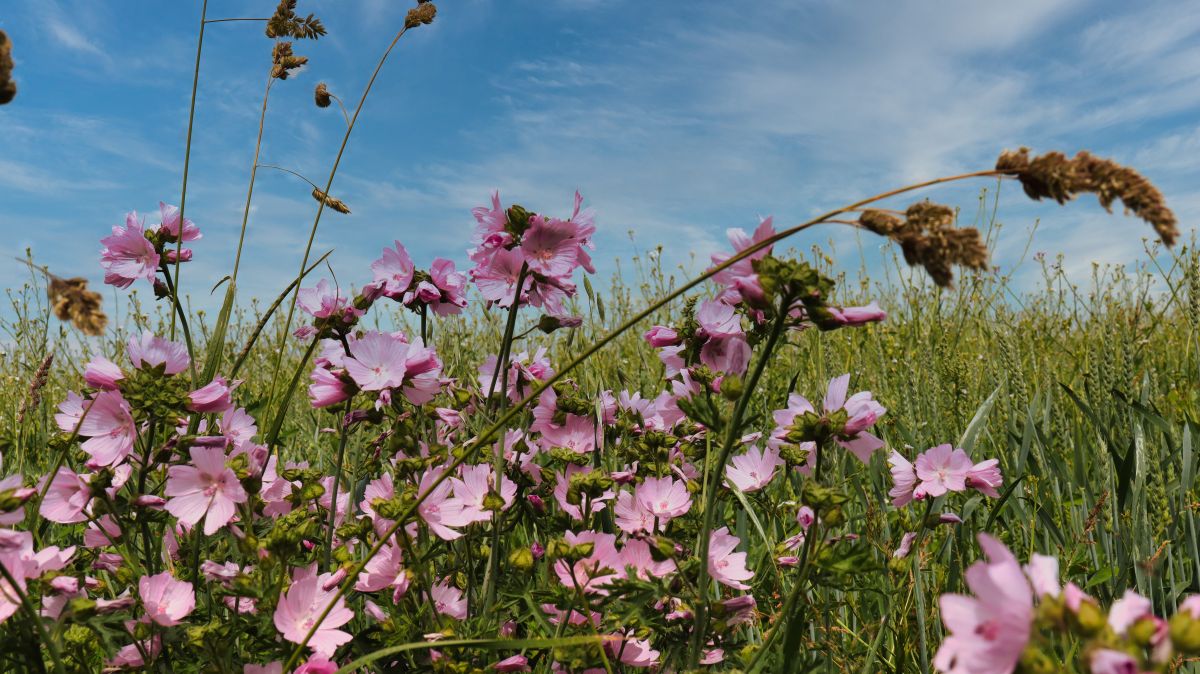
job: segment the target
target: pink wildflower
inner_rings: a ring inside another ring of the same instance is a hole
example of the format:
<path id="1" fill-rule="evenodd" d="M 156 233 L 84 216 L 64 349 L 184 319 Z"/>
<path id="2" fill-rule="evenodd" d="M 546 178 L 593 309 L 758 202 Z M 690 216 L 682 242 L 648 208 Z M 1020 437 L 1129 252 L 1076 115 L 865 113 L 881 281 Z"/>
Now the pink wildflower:
<path id="1" fill-rule="evenodd" d="M 130 337 L 127 346 L 127 353 L 134 367 L 140 369 L 150 369 L 162 366 L 165 375 L 175 375 L 186 369 L 190 362 L 185 345 L 156 336 L 147 330 L 139 337 Z"/>
<path id="2" fill-rule="evenodd" d="M 921 481 L 917 488 L 918 492 L 933 497 L 938 497 L 950 491 L 964 491 L 966 487 L 966 476 L 971 467 L 970 459 L 963 450 L 955 448 L 949 444 L 943 444 L 925 451 L 916 457 L 915 466 L 916 475 Z"/>
<path id="3" fill-rule="evenodd" d="M 455 540 L 463 535 L 451 527 L 463 527 L 471 522 L 464 513 L 462 502 L 451 498 L 452 484 L 446 479 L 436 486 L 432 487 L 441 475 L 441 469 L 429 469 L 423 473 L 418 486 L 418 494 L 429 494 L 418 508 L 418 513 L 435 535 L 444 540 Z"/>
<path id="4" fill-rule="evenodd" d="M 415 267 L 412 260 L 404 246 L 398 241 L 394 241 L 394 248 L 383 248 L 382 257 L 373 262 L 370 266 L 374 275 L 374 285 L 380 289 L 384 295 L 394 299 L 400 299 L 404 292 L 407 291 L 413 279 Z"/>
<path id="5" fill-rule="evenodd" d="M 731 304 L 738 304 L 745 300 L 751 304 L 760 303 L 764 294 L 752 265 L 753 261 L 767 257 L 771 252 L 773 246 L 766 246 L 714 275 L 714 281 L 726 286 L 720 298 Z M 741 228 L 728 229 L 727 234 L 736 254 L 775 235 L 771 216 L 761 221 L 752 236 L 748 236 Z M 734 255 L 721 253 L 712 255 L 712 261 L 714 265 L 722 264 Z"/>
<path id="6" fill-rule="evenodd" d="M 677 345 L 682 341 L 677 331 L 671 328 L 662 326 L 654 326 L 643 335 L 646 341 L 654 348 L 659 348 Z"/>
<path id="7" fill-rule="evenodd" d="M 733 457 L 725 472 L 727 481 L 743 492 L 751 492 L 761 489 L 772 481 L 778 468 L 785 465 L 778 451 L 769 447 L 764 451 L 756 446 L 752 446 L 743 454 Z"/>
<path id="8" fill-rule="evenodd" d="M 165 509 L 189 526 L 195 526 L 201 519 L 205 519 L 204 534 L 211 535 L 224 526 L 235 516 L 235 505 L 247 501 L 247 495 L 233 470 L 225 465 L 225 452 L 219 448 L 193 447 L 190 452 L 193 465 L 178 465 L 169 467 L 165 493 L 170 498 Z"/>
<path id="9" fill-rule="evenodd" d="M 436 611 L 457 620 L 463 620 L 468 617 L 467 602 L 461 590 L 449 583 L 447 578 L 432 586 L 431 597 Z"/>
<path id="10" fill-rule="evenodd" d="M 361 312 L 353 308 L 349 299 L 341 295 L 339 290 L 331 285 L 327 280 L 321 279 L 313 288 L 302 288 L 297 294 L 297 302 L 302 309 L 316 318 L 326 318 L 340 314 L 361 315 Z"/>
<path id="11" fill-rule="evenodd" d="M 286 640 L 298 644 L 303 642 L 313 628 L 317 627 L 308 643 L 308 647 L 319 654 L 328 657 L 340 646 L 353 638 L 351 634 L 337 629 L 351 620 L 354 614 L 347 606 L 343 597 L 338 597 L 329 613 L 321 621 L 321 615 L 336 595 L 336 589 L 324 589 L 323 585 L 330 574 L 316 575 L 315 565 L 306 569 L 298 569 L 288 590 L 281 595 L 273 617 L 274 624 Z"/>
<path id="12" fill-rule="evenodd" d="M 577 266 L 579 243 L 577 239 L 578 227 L 572 222 L 535 215 L 530 218 L 530 226 L 523 236 L 520 250 L 530 270 L 546 276 L 569 276 Z"/>
<path id="13" fill-rule="evenodd" d="M 966 487 L 973 488 L 991 498 L 999 498 L 999 493 L 997 488 L 1003 484 L 1003 479 L 998 459 L 991 459 L 974 464 L 966 475 Z"/>
<path id="14" fill-rule="evenodd" d="M 466 291 L 468 279 L 466 274 L 456 271 L 453 261 L 441 258 L 434 258 L 429 271 L 431 282 L 439 292 L 437 298 L 426 302 L 436 315 L 445 316 L 458 314 L 467 306 Z"/>
<path id="15" fill-rule="evenodd" d="M 832 320 L 836 323 L 848 327 L 858 327 L 869 323 L 882 321 L 886 319 L 886 314 L 874 300 L 867 305 L 860 307 L 828 307 Z"/>
<path id="16" fill-rule="evenodd" d="M 123 460 L 132 450 L 137 433 L 131 413 L 131 408 L 118 391 L 100 391 L 88 406 L 86 414 L 78 424 L 78 434 L 89 439 L 82 444 L 82 448 L 91 458 L 88 462 L 89 467 L 95 468 L 115 465 Z"/>
<path id="17" fill-rule="evenodd" d="M 472 270 L 472 276 L 484 299 L 501 307 L 508 307 L 512 305 L 517 283 L 524 260 L 519 250 L 511 250 L 499 249 L 487 260 L 486 264 Z M 527 279 L 522 290 L 522 296 L 528 292 L 529 283 Z"/>
<path id="18" fill-rule="evenodd" d="M 84 374 L 85 383 L 90 387 L 103 390 L 115 390 L 118 386 L 118 382 L 125 377 L 119 366 L 104 357 L 95 357 L 86 364 Z"/>
<path id="19" fill-rule="evenodd" d="M 913 464 L 904 457 L 897 451 L 893 451 L 888 460 L 894 485 L 889 492 L 893 505 L 898 508 L 902 507 L 913 501 L 916 496 L 915 491 L 917 487 L 918 479 Z"/>
<path id="20" fill-rule="evenodd" d="M 188 409 L 194 412 L 207 413 L 224 412 L 232 407 L 231 389 L 227 381 L 222 376 L 217 376 L 208 384 L 201 388 L 189 393 Z"/>
<path id="21" fill-rule="evenodd" d="M 139 595 L 148 619 L 156 624 L 166 627 L 177 625 L 195 609 L 195 597 L 192 584 L 175 579 L 169 572 L 163 572 L 153 576 L 143 576 L 139 581 Z"/>
<path id="22" fill-rule="evenodd" d="M 727 527 L 722 527 L 710 533 L 709 553 L 707 562 L 709 574 L 712 578 L 723 584 L 736 589 L 746 590 L 750 587 L 743 582 L 753 577 L 753 572 L 747 569 L 746 564 L 747 552 L 733 552 L 741 542 L 739 538 L 730 534 Z"/>
<path id="23" fill-rule="evenodd" d="M 696 319 L 704 335 L 711 338 L 732 337 L 740 337 L 744 335 L 741 325 L 739 316 L 733 306 L 719 301 L 707 300 L 701 303 L 696 313 Z"/>
<path id="24" fill-rule="evenodd" d="M 337 374 L 323 367 L 315 367 L 310 375 L 311 383 L 308 389 L 311 405 L 315 408 L 324 408 L 344 401 L 350 397 L 349 387 Z"/>
<path id="25" fill-rule="evenodd" d="M 652 478 L 647 479 L 635 489 L 634 496 L 641 506 L 659 520 L 661 526 L 665 526 L 670 520 L 685 514 L 690 510 L 692 503 L 691 497 L 687 490 L 685 481 L 677 480 L 670 477 Z"/>
<path id="26" fill-rule="evenodd" d="M 180 216 L 178 207 L 159 201 L 161 221 L 159 231 L 167 236 L 173 242 L 179 240 L 180 232 Z M 189 219 L 183 218 L 182 240 L 186 242 L 198 240 L 202 238 L 199 228 Z"/>
<path id="27" fill-rule="evenodd" d="M 102 239 L 101 265 L 105 270 L 105 283 L 127 289 L 135 280 L 143 279 L 153 283 L 160 261 L 160 257 L 153 245 L 145 236 L 136 212 L 127 213 L 125 227 L 113 226 L 111 235 Z"/>
<path id="28" fill-rule="evenodd" d="M 363 390 L 376 391 L 400 386 L 404 379 L 409 345 L 388 334 L 376 331 L 369 331 L 353 343 L 350 350 L 352 357 L 346 360 L 346 371 Z"/>
<path id="29" fill-rule="evenodd" d="M 40 514 L 48 520 L 57 523 L 66 524 L 82 522 L 88 519 L 85 513 L 92 496 L 88 478 L 77 474 L 65 467 L 61 467 L 52 478 L 39 509 Z"/>
<path id="30" fill-rule="evenodd" d="M 953 674 L 997 674 L 1012 672 L 1029 640 L 1033 614 L 1031 589 L 1016 559 L 1002 543 L 989 535 L 981 533 L 977 538 L 988 560 L 975 562 L 965 571 L 966 582 L 975 597 L 944 593 L 940 601 L 943 622 L 949 633 L 938 650 L 933 663 L 938 671 Z"/>

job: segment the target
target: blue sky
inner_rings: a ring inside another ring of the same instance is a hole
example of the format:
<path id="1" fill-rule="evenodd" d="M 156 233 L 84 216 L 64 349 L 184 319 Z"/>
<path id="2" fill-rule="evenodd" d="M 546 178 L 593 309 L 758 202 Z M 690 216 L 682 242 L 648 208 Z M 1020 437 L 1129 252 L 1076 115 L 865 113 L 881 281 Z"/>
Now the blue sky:
<path id="1" fill-rule="evenodd" d="M 667 264 L 696 268 L 723 245 L 726 227 L 753 227 L 761 214 L 785 225 L 858 197 L 914 180 L 990 166 L 1002 148 L 1090 149 L 1139 167 L 1161 186 L 1188 232 L 1200 213 L 1200 15 L 1186 2 L 1085 2 L 1081 0 L 1011 0 L 1007 2 L 864 1 L 652 2 L 633 0 L 446 0 L 435 24 L 406 35 L 386 65 L 352 138 L 332 192 L 352 205 L 353 215 L 325 214 L 316 249 L 336 248 L 332 261 L 343 283 L 367 281 L 367 265 L 393 238 L 403 241 L 422 267 L 436 255 L 464 260 L 472 225 L 469 209 L 498 187 L 505 201 L 566 215 L 576 188 L 598 212 L 600 273 L 661 243 Z M 100 278 L 97 241 L 129 210 L 154 211 L 159 200 L 178 203 L 199 0 L 5 0 L 0 25 L 13 38 L 20 92 L 0 116 L 0 254 L 20 255 L 26 247 L 60 273 Z M 210 24 L 202 64 L 187 212 L 205 231 L 183 281 L 197 303 L 230 266 L 241 216 L 271 46 L 258 23 Z M 397 0 L 301 0 L 301 10 L 321 16 L 330 34 L 316 43 L 296 43 L 311 65 L 273 88 L 261 160 L 290 167 L 323 184 L 345 126 L 338 112 L 312 105 L 312 86 L 323 80 L 351 106 L 410 4 Z M 994 259 L 1005 270 L 1018 259 L 1035 219 L 1042 221 L 1032 250 L 1066 254 L 1068 270 L 1084 279 L 1094 262 L 1125 263 L 1141 259 L 1149 228 L 1119 213 L 1106 216 L 1090 197 L 1068 208 L 1028 204 L 1011 184 L 1002 193 L 1000 216 L 1006 225 Z M 272 296 L 294 275 L 315 208 L 307 187 L 289 175 L 261 172 L 250 221 L 243 295 Z M 846 267 L 858 267 L 860 246 L 873 261 L 880 242 L 829 229 L 796 245 L 832 244 Z M 272 0 L 209 0 L 209 17 L 268 16 Z M 972 212 L 981 183 L 931 194 Z M 0 264 L 0 286 L 13 286 L 25 278 L 16 265 Z M 1016 275 L 1034 281 L 1040 274 L 1028 262 Z"/>

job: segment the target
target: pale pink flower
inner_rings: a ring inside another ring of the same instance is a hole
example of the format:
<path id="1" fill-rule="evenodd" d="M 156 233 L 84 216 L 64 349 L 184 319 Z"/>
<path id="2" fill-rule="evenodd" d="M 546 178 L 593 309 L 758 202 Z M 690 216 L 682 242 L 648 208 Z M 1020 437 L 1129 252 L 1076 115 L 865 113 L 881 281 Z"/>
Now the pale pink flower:
<path id="1" fill-rule="evenodd" d="M 165 627 L 177 625 L 195 609 L 195 597 L 192 584 L 175 579 L 169 572 L 163 572 L 156 575 L 141 577 L 138 584 L 140 598 L 147 617 L 150 621 Z"/>
<path id="2" fill-rule="evenodd" d="M 1125 652 L 1105 648 L 1101 648 L 1092 652 L 1088 661 L 1090 674 L 1138 674 L 1142 672 L 1137 659 Z"/>
<path id="3" fill-rule="evenodd" d="M 225 452 L 219 448 L 192 447 L 190 453 L 193 465 L 176 465 L 168 468 L 168 477 L 164 494 L 170 498 L 165 509 L 188 526 L 195 526 L 201 519 L 205 519 L 204 534 L 211 535 L 230 521 L 235 515 L 237 504 L 247 501 L 247 495 L 233 470 L 225 465 Z"/>
<path id="4" fill-rule="evenodd" d="M 350 299 L 341 295 L 339 289 L 333 286 L 325 279 L 321 279 L 313 288 L 302 288 L 297 294 L 297 302 L 302 309 L 316 318 L 326 318 L 336 315 L 361 315 L 362 312 L 353 307 Z"/>
<path id="5" fill-rule="evenodd" d="M 487 464 L 462 465 L 459 471 L 460 477 L 450 478 L 454 499 L 461 503 L 463 508 L 463 517 L 471 522 L 480 522 L 492 520 L 492 512 L 484 508 L 484 501 L 494 486 L 494 473 L 491 465 Z M 499 492 L 505 510 L 512 505 L 518 487 L 506 476 L 502 476 Z"/>
<path id="6" fill-rule="evenodd" d="M 886 319 L 886 314 L 874 300 L 867 305 L 860 307 L 827 307 L 833 322 L 839 325 L 849 327 L 858 327 L 869 323 L 882 321 Z"/>
<path id="7" fill-rule="evenodd" d="M 577 238 L 578 228 L 573 222 L 535 215 L 530 218 L 530 226 L 523 235 L 520 250 L 530 270 L 546 276 L 566 276 L 572 273 L 577 265 L 579 245 Z"/>
<path id="8" fill-rule="evenodd" d="M 612 499 L 614 495 L 611 490 L 605 492 L 600 496 L 593 499 L 586 498 L 578 505 L 572 504 L 567 500 L 570 478 L 573 474 L 590 472 L 592 468 L 570 464 L 566 468 L 564 473 L 555 473 L 555 488 L 553 494 L 561 509 L 575 520 L 581 522 L 584 518 L 583 508 L 585 504 L 591 514 L 604 510 L 606 506 L 605 502 Z"/>
<path id="9" fill-rule="evenodd" d="M 317 408 L 327 407 L 347 400 L 350 395 L 349 387 L 337 374 L 323 367 L 315 367 L 310 376 L 311 383 L 308 389 L 309 396 L 312 407 Z"/>
<path id="10" fill-rule="evenodd" d="M 115 465 L 125 459 L 132 450 L 137 433 L 129 405 L 118 391 L 100 391 L 88 405 L 86 414 L 78 424 L 79 435 L 89 438 L 80 447 L 91 457 L 87 466 L 95 468 Z"/>
<path id="11" fill-rule="evenodd" d="M 159 227 L 160 232 L 167 235 L 172 242 L 179 240 L 180 234 L 180 216 L 178 207 L 159 201 L 161 221 Z M 191 219 L 183 218 L 182 241 L 194 241 L 203 238 L 199 229 Z"/>
<path id="12" fill-rule="evenodd" d="M 389 542 L 379 553 L 369 560 L 364 569 L 359 575 L 355 586 L 356 590 L 362 592 L 374 592 L 389 588 L 393 590 L 393 602 L 397 601 L 406 593 L 410 583 L 410 576 L 403 566 L 403 554 L 400 546 L 393 542 Z"/>
<path id="13" fill-rule="evenodd" d="M 442 363 L 433 348 L 427 346 L 418 338 L 408 346 L 404 363 L 404 380 L 402 391 L 406 399 L 414 405 L 423 405 L 433 400 L 442 388 Z"/>
<path id="14" fill-rule="evenodd" d="M 92 496 L 88 477 L 79 475 L 65 467 L 60 467 L 51 480 L 39 509 L 40 514 L 48 520 L 62 524 L 79 523 L 88 519 L 85 513 Z"/>
<path id="15" fill-rule="evenodd" d="M 232 407 L 231 389 L 225 377 L 217 376 L 208 384 L 201 388 L 189 393 L 188 409 L 194 412 L 205 413 L 225 412 Z"/>
<path id="16" fill-rule="evenodd" d="M 644 339 L 654 348 L 659 348 L 673 346 L 677 345 L 681 342 L 681 338 L 676 330 L 668 327 L 660 326 L 654 326 L 643 335 Z"/>
<path id="17" fill-rule="evenodd" d="M 725 472 L 727 481 L 743 492 L 751 492 L 761 489 L 771 482 L 775 475 L 777 470 L 785 464 L 777 450 L 768 447 L 765 451 L 755 446 L 751 446 L 746 452 L 732 458 Z"/>
<path id="18" fill-rule="evenodd" d="M 442 258 L 434 258 L 429 271 L 431 282 L 439 292 L 437 298 L 426 302 L 436 315 L 445 316 L 458 314 L 467 306 L 466 293 L 468 278 L 466 274 L 456 271 L 453 261 Z"/>
<path id="19" fill-rule="evenodd" d="M 1118 635 L 1124 635 L 1131 626 L 1144 618 L 1154 618 L 1151 601 L 1133 590 L 1127 589 L 1122 597 L 1114 602 L 1109 609 L 1108 622 L 1114 633 Z"/>
<path id="20" fill-rule="evenodd" d="M 618 659 L 622 664 L 636 668 L 647 668 L 655 666 L 658 662 L 661 653 L 653 649 L 648 639 L 638 639 L 630 632 L 623 635 L 615 635 L 619 639 L 607 641 L 604 644 L 611 657 Z"/>
<path id="21" fill-rule="evenodd" d="M 243 674 L 282 674 L 283 664 L 281 661 L 273 661 L 264 665 L 248 664 L 244 665 Z"/>
<path id="22" fill-rule="evenodd" d="M 914 500 L 918 479 L 913 464 L 904 457 L 897 451 L 893 451 L 888 460 L 894 485 L 889 492 L 893 505 L 898 508 L 903 507 Z"/>
<path id="23" fill-rule="evenodd" d="M 457 620 L 465 620 L 468 614 L 467 603 L 461 590 L 449 583 L 447 578 L 433 586 L 430 592 L 434 607 L 437 612 Z"/>
<path id="24" fill-rule="evenodd" d="M 917 537 L 917 532 L 905 532 L 902 537 L 900 545 L 897 548 L 893 553 L 893 558 L 898 559 L 902 559 L 908 556 Z"/>
<path id="25" fill-rule="evenodd" d="M 700 351 L 700 362 L 715 372 L 740 375 L 746 372 L 751 358 L 751 348 L 744 337 L 724 337 L 722 338 L 712 338 L 705 342 Z"/>
<path id="26" fill-rule="evenodd" d="M 68 391 L 66 399 L 58 405 L 54 420 L 59 429 L 65 433 L 75 433 L 78 428 L 83 417 L 84 409 L 91 403 L 74 391 Z"/>
<path id="27" fill-rule="evenodd" d="M 646 580 L 665 577 L 677 570 L 676 563 L 669 558 L 661 561 L 655 560 L 651 552 L 649 542 L 643 539 L 627 539 L 618 556 L 619 570 L 624 571 L 630 568 L 634 569 L 637 577 Z"/>
<path id="28" fill-rule="evenodd" d="M 337 595 L 336 589 L 324 589 L 325 582 L 331 574 L 316 575 L 315 565 L 306 569 L 296 569 L 290 588 L 281 595 L 273 617 L 274 625 L 287 641 L 298 644 L 303 642 L 311 630 L 316 627 L 307 647 L 319 654 L 329 658 L 339 646 L 353 639 L 351 634 L 337 629 L 351 620 L 355 614 L 346 605 L 344 597 L 338 597 L 332 608 L 322 621 L 321 615 Z"/>
<path id="29" fill-rule="evenodd" d="M 37 575 L 35 565 L 24 558 L 20 551 L 0 551 L 0 566 L 4 567 L 16 582 L 16 588 L 4 577 L 0 575 L 0 624 L 17 612 L 21 606 L 20 596 L 24 595 L 26 590 L 26 578 Z"/>
<path id="30" fill-rule="evenodd" d="M 723 527 L 711 532 L 709 542 L 709 551 L 707 563 L 709 575 L 717 581 L 725 585 L 737 589 L 746 590 L 750 587 L 743 582 L 753 577 L 754 573 L 746 567 L 747 553 L 734 551 L 741 542 L 739 538 L 729 533 L 728 527 Z"/>
<path id="31" fill-rule="evenodd" d="M 180 373 L 188 367 L 190 360 L 185 345 L 156 336 L 147 330 L 139 337 L 131 337 L 127 344 L 127 353 L 134 367 L 140 369 L 150 369 L 161 366 L 165 375 L 174 375 Z"/>
<path id="32" fill-rule="evenodd" d="M 352 357 L 346 360 L 346 371 L 363 390 L 376 391 L 400 386 L 404 381 L 409 345 L 388 334 L 376 331 L 369 331 L 353 343 L 350 350 Z"/>
<path id="33" fill-rule="evenodd" d="M 1059 570 L 1059 563 L 1056 557 L 1037 554 L 1031 554 L 1029 562 L 1023 568 L 1032 588 L 1034 596 L 1039 598 L 1044 596 L 1059 597 L 1061 590 L 1058 576 Z"/>
<path id="34" fill-rule="evenodd" d="M 740 337 L 744 335 L 741 325 L 740 318 L 734 307 L 721 301 L 707 300 L 700 304 L 695 317 L 704 336 L 711 338 L 734 337 Z"/>
<path id="35" fill-rule="evenodd" d="M 965 483 L 967 488 L 972 488 L 990 497 L 995 498 L 999 497 L 998 488 L 1004 483 L 998 459 L 990 459 L 974 464 L 967 473 Z"/>
<path id="36" fill-rule="evenodd" d="M 866 391 L 856 393 L 847 397 L 849 378 L 849 373 L 830 380 L 823 406 L 826 413 L 831 413 L 844 409 L 848 416 L 843 432 L 845 436 L 837 438 L 836 442 L 852 453 L 864 463 L 869 462 L 871 453 L 884 446 L 882 440 L 867 432 L 886 412 L 885 408 L 874 400 L 872 394 Z"/>
<path id="37" fill-rule="evenodd" d="M 966 476 L 972 465 L 970 459 L 963 450 L 955 448 L 949 444 L 943 444 L 925 451 L 916 457 L 915 466 L 916 475 L 921 481 L 917 488 L 917 492 L 932 497 L 938 497 L 950 491 L 962 491 L 966 489 Z"/>
<path id="38" fill-rule="evenodd" d="M 465 526 L 471 522 L 464 512 L 463 503 L 451 498 L 452 484 L 446 479 L 431 490 L 432 486 L 442 473 L 442 469 L 428 469 L 423 473 L 418 486 L 418 494 L 429 494 L 418 508 L 418 513 L 435 535 L 444 540 L 455 540 L 463 535 L 451 527 Z"/>
<path id="39" fill-rule="evenodd" d="M 615 546 L 616 536 L 607 533 L 588 530 L 576 533 L 570 531 L 564 532 L 564 541 L 573 546 L 590 542 L 593 546 L 592 553 L 570 565 L 566 559 L 559 559 L 554 562 L 554 571 L 563 586 L 573 591 L 581 591 L 587 594 L 607 595 L 608 591 L 605 587 L 625 574 L 617 572 L 625 567 Z"/>
<path id="40" fill-rule="evenodd" d="M 410 286 L 414 276 L 415 266 L 405 247 L 398 241 L 394 241 L 394 248 L 384 248 L 380 258 L 371 263 L 370 267 L 374 275 L 374 285 L 380 289 L 384 295 L 394 299 L 399 299 Z"/>
<path id="41" fill-rule="evenodd" d="M 486 207 L 477 207 L 472 209 L 472 213 L 478 223 L 473 241 L 478 245 L 470 253 L 470 259 L 480 265 L 485 264 L 495 252 L 503 249 L 513 242 L 513 236 L 506 230 L 508 222 L 507 213 L 500 203 L 498 190 L 491 197 L 492 205 L 490 209 Z"/>
<path id="42" fill-rule="evenodd" d="M 577 454 L 590 454 L 595 450 L 596 430 L 596 424 L 591 418 L 567 413 L 564 419 L 564 423 L 560 426 L 550 426 L 543 429 L 539 444 L 544 449 L 548 451 L 557 448 L 566 448 Z"/>
<path id="43" fill-rule="evenodd" d="M 668 477 L 659 478 L 651 477 L 635 488 L 634 495 L 636 499 L 643 508 L 657 518 L 663 528 L 671 519 L 684 515 L 690 510 L 692 503 L 691 497 L 687 490 L 686 482 Z"/>
<path id="44" fill-rule="evenodd" d="M 982 532 L 977 539 L 988 561 L 977 561 L 968 568 L 965 574 L 966 583 L 975 596 L 943 594 L 940 601 L 943 622 L 949 634 L 938 649 L 933 663 L 938 671 L 953 674 L 1008 674 L 1013 671 L 1029 641 L 1033 612 L 1031 588 L 1014 556 L 1000 541 Z"/>
<path id="45" fill-rule="evenodd" d="M 753 269 L 753 261 L 767 257 L 771 252 L 773 244 L 751 254 L 713 276 L 715 282 L 722 284 L 725 288 L 721 295 L 722 299 L 731 304 L 737 304 L 745 300 L 752 304 L 762 302 L 763 290 Z M 775 235 L 771 216 L 761 221 L 751 237 L 741 229 L 735 228 L 727 230 L 727 236 L 736 254 Z M 721 253 L 710 256 L 714 265 L 722 264 L 734 255 Z"/>
<path id="46" fill-rule="evenodd" d="M 118 386 L 118 382 L 125 377 L 119 366 L 104 357 L 95 357 L 86 364 L 84 374 L 85 383 L 90 387 L 103 390 L 115 390 Z"/>
<path id="47" fill-rule="evenodd" d="M 24 504 L 39 492 L 35 489 L 24 487 L 23 477 L 18 474 L 0 479 L 0 494 L 8 493 L 15 503 L 11 509 L 5 511 L 0 509 L 0 526 L 11 526 L 19 523 L 25 519 Z M 43 508 L 46 503 L 43 501 Z"/>
<path id="48" fill-rule="evenodd" d="M 497 249 L 485 263 L 472 270 L 471 275 L 485 300 L 496 303 L 499 307 L 508 307 L 512 305 L 517 283 L 524 260 L 520 251 L 516 250 Z M 527 279 L 523 284 L 522 297 L 528 292 L 530 283 Z"/>
<path id="49" fill-rule="evenodd" d="M 242 448 L 252 441 L 258 430 L 254 418 L 243 408 L 225 410 L 218 422 L 218 427 L 225 439 L 236 448 Z"/>
<path id="50" fill-rule="evenodd" d="M 632 492 L 622 491 L 617 495 L 613 508 L 616 525 L 623 531 L 629 534 L 634 535 L 641 533 L 650 533 L 656 530 L 656 520 L 654 514 L 645 508 Z"/>
<path id="51" fill-rule="evenodd" d="M 127 214 L 125 227 L 113 226 L 111 235 L 102 239 L 101 264 L 105 271 L 105 283 L 127 289 L 135 280 L 142 279 L 153 283 L 161 259 L 151 242 L 145 238 L 144 231 L 135 211 Z"/>

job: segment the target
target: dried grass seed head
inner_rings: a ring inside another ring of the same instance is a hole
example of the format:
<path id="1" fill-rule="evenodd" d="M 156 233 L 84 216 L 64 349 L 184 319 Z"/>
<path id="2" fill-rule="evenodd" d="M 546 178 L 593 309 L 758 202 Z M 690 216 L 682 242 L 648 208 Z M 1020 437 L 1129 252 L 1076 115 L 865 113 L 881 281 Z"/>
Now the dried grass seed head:
<path id="1" fill-rule="evenodd" d="M 432 23 L 436 15 L 437 9 L 434 3 L 426 1 L 409 10 L 406 16 L 405 23 L 405 28 L 414 28 L 423 24 L 427 25 Z"/>
<path id="2" fill-rule="evenodd" d="M 88 281 L 84 278 L 78 277 L 66 279 L 51 275 L 47 291 L 55 315 L 59 320 L 72 323 L 75 327 L 85 334 L 92 336 L 102 335 L 107 325 L 107 317 L 102 309 L 102 295 L 88 289 Z"/>
<path id="3" fill-rule="evenodd" d="M 341 200 L 331 196 L 316 188 L 312 190 L 312 197 L 316 200 L 323 203 L 330 208 L 340 213 L 347 214 L 351 212 L 347 204 Z"/>
<path id="4" fill-rule="evenodd" d="M 325 82 L 321 82 L 317 84 L 314 93 L 315 104 L 320 108 L 325 108 L 331 106 L 331 96 Z"/>
<path id="5" fill-rule="evenodd" d="M 17 89 L 15 83 L 12 79 L 12 72 L 14 65 L 11 52 L 11 42 L 4 31 L 0 31 L 0 105 L 7 104 L 15 97 Z"/>

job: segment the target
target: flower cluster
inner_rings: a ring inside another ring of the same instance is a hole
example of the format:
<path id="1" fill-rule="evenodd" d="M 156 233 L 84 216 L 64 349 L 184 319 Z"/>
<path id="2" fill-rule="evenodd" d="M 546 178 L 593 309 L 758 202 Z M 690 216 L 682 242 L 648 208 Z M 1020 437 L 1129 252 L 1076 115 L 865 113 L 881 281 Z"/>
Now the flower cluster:
<path id="1" fill-rule="evenodd" d="M 127 288 L 138 280 L 146 280 L 152 284 L 160 295 L 166 292 L 166 288 L 156 276 L 159 271 L 165 271 L 165 265 L 192 260 L 191 248 L 178 248 L 178 241 L 189 242 L 203 238 L 198 228 L 190 219 L 182 218 L 178 207 L 159 202 L 160 224 L 151 228 L 146 228 L 136 212 L 126 214 L 125 226 L 113 226 L 111 235 L 102 239 L 101 265 L 105 272 L 105 282 L 120 288 Z"/>

